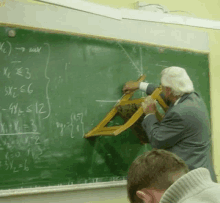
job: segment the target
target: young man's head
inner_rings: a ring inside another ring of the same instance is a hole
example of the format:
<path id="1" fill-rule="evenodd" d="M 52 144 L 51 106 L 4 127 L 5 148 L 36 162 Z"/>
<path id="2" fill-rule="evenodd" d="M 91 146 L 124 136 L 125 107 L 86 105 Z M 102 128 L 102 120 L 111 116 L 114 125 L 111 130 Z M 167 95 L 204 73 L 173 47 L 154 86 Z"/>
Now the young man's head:
<path id="1" fill-rule="evenodd" d="M 153 150 L 145 153 L 136 158 L 131 165 L 129 169 L 127 181 L 127 187 L 128 197 L 131 203 L 154 203 L 159 202 L 164 192 L 180 177 L 185 174 L 189 171 L 188 167 L 183 160 L 176 155 L 170 152 L 160 149 L 153 149 Z"/>

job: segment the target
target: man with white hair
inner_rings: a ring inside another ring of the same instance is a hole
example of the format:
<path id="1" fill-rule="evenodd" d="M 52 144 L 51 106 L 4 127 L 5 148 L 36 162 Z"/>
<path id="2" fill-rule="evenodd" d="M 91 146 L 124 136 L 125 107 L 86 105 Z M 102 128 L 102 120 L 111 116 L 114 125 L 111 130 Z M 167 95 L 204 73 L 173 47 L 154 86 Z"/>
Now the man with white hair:
<path id="1" fill-rule="evenodd" d="M 162 121 L 158 121 L 155 115 L 156 111 L 156 103 L 149 95 L 142 104 L 143 110 L 146 115 L 142 123 L 142 126 L 150 143 L 153 148 L 164 149 L 174 153 L 183 159 L 191 170 L 201 167 L 207 168 L 210 172 L 213 181 L 217 182 L 212 161 L 211 152 L 211 135 L 209 117 L 207 109 L 203 100 L 194 90 L 193 84 L 184 68 L 174 67 L 165 68 L 161 73 L 161 84 L 165 99 L 169 104 L 170 102 L 169 108 Z M 125 84 L 123 91 L 126 92 L 138 89 L 145 91 L 148 95 L 152 88 L 152 84 L 130 81 Z"/>

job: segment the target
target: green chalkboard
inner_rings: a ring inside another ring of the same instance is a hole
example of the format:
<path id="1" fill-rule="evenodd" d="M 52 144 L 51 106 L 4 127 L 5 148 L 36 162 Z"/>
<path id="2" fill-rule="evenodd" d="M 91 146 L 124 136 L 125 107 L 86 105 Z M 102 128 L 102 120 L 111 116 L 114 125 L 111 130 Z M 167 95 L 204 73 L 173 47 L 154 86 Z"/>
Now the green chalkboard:
<path id="1" fill-rule="evenodd" d="M 180 66 L 186 68 L 195 85 L 195 89 L 201 94 L 210 110 L 209 81 L 209 67 L 208 54 L 160 47 L 144 44 L 82 36 L 64 34 L 18 28 L 12 28 L 16 33 L 15 37 L 9 37 L 8 33 L 11 28 L 1 26 L 0 31 L 0 94 L 1 98 L 0 113 L 0 189 L 10 189 L 40 186 L 49 186 L 111 181 L 126 179 L 127 171 L 130 164 L 138 155 L 147 150 L 151 150 L 150 145 L 141 145 L 139 140 L 130 129 L 115 137 L 99 137 L 92 139 L 86 139 L 82 136 L 98 124 L 122 96 L 122 87 L 128 80 L 137 80 L 142 73 L 147 74 L 147 82 L 160 84 L 160 73 L 163 68 L 170 66 Z M 123 120 L 116 118 L 109 125 L 123 124 Z M 141 97 L 143 93 L 137 92 L 134 97 Z"/>

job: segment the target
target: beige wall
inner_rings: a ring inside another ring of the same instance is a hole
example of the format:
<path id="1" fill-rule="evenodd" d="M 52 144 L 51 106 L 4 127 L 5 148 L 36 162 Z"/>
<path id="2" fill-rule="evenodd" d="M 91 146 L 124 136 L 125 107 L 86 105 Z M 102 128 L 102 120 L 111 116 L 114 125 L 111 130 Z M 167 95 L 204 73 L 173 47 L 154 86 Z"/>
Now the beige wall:
<path id="1" fill-rule="evenodd" d="M 208 32 L 209 36 L 210 50 L 210 74 L 211 96 L 212 124 L 213 150 L 213 154 L 215 169 L 218 176 L 218 180 L 220 181 L 220 162 L 217 155 L 220 155 L 220 150 L 218 147 L 218 143 L 220 143 L 220 131 L 218 128 L 218 117 L 220 110 L 220 106 L 218 101 L 220 101 L 220 89 L 219 91 L 220 83 L 220 59 L 220 53 L 219 49 L 220 41 L 220 30 L 215 30 L 199 28 L 187 27 L 187 29 L 203 31 Z M 71 193 L 53 194 L 48 194 L 37 196 L 11 197 L 4 199 L 0 198 L 0 202 L 36 202 L 88 202 L 92 203 L 105 202 L 123 203 L 127 202 L 126 191 L 126 187 L 119 187 L 117 188 L 98 190 L 76 191 Z M 219 10 L 220 6 L 220 0 L 186 0 L 182 1 L 164 0 L 159 0 L 157 1 L 153 0 L 145 1 L 147 3 L 152 4 L 156 3 L 164 6 L 170 10 L 180 10 L 190 12 L 196 16 L 200 18 L 205 18 L 213 20 L 220 20 L 220 14 Z M 89 1 L 110 6 L 116 8 L 121 8 L 121 7 L 134 9 L 136 1 L 132 0 L 89 0 Z M 35 4 L 43 4 L 32 0 L 6 0 L 8 1 L 12 1 L 29 2 Z M 173 25 L 167 25 L 170 27 L 177 28 L 185 26 Z M 178 12 L 178 14 L 189 15 L 182 13 Z"/>

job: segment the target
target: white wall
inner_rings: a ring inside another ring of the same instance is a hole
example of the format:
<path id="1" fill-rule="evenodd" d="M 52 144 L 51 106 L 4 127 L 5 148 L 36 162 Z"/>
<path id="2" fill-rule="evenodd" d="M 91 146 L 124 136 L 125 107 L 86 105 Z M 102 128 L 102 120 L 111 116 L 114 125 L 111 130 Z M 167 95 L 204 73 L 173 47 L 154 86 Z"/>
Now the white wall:
<path id="1" fill-rule="evenodd" d="M 178 29 L 170 26 L 158 23 L 124 19 L 118 20 L 106 17 L 68 8 L 55 6 L 48 4 L 42 5 L 12 1 L 7 1 L 6 7 L 0 7 L 0 22 L 20 25 L 41 28 L 70 32 L 87 34 L 91 35 L 108 37 L 113 38 L 150 43 L 196 50 L 209 50 L 208 45 L 208 34 L 204 32 L 195 31 L 179 27 Z"/>

